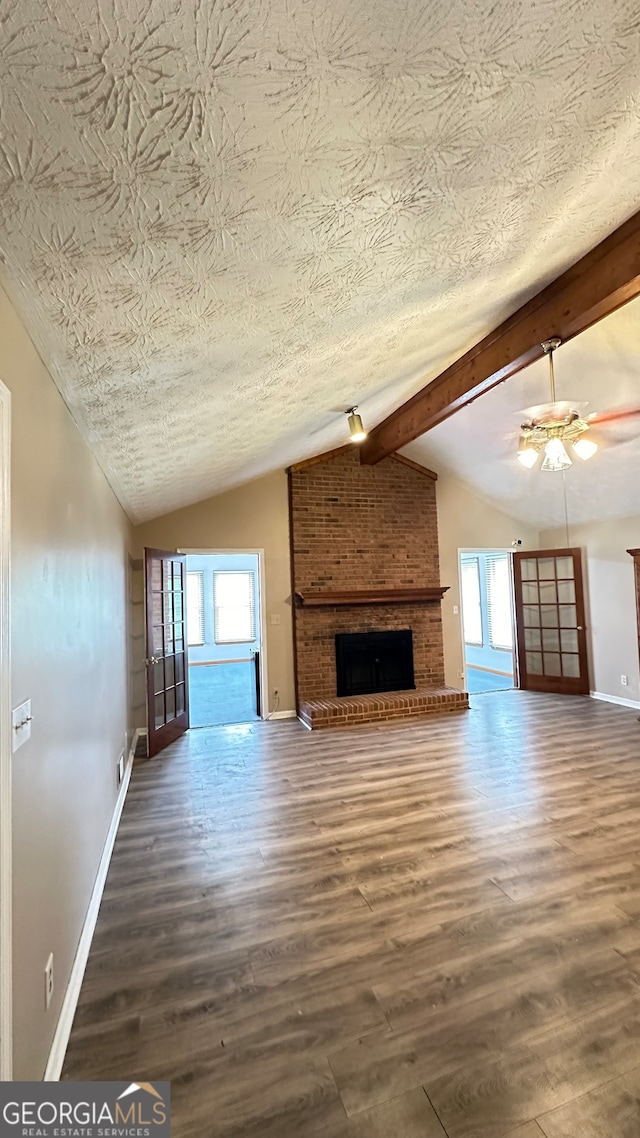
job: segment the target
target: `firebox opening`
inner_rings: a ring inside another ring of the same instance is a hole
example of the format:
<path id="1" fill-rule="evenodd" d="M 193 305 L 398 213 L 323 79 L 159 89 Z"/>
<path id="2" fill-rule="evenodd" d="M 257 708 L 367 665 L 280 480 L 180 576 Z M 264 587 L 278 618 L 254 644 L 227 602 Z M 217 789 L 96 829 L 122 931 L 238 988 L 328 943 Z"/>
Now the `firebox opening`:
<path id="1" fill-rule="evenodd" d="M 361 695 L 382 692 L 415 689 L 412 635 L 412 629 L 387 631 L 376 631 L 364 633 L 340 633 L 335 635 L 337 686 L 337 696 Z"/>

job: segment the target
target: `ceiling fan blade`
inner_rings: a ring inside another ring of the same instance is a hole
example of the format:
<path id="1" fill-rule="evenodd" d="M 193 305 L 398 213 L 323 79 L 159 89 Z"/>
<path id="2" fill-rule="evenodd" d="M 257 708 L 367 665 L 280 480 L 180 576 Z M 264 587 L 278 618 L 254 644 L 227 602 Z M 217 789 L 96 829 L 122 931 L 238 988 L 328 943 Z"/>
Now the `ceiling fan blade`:
<path id="1" fill-rule="evenodd" d="M 627 420 L 640 416 L 640 406 L 635 408 L 617 409 L 610 411 L 600 412 L 596 412 L 588 416 L 587 422 L 591 425 L 598 426 L 604 424 Z"/>
<path id="2" fill-rule="evenodd" d="M 530 407 L 523 410 L 519 415 L 530 421 L 562 421 L 571 411 L 575 409 L 575 405 L 567 401 L 555 401 Z"/>
<path id="3" fill-rule="evenodd" d="M 592 431 L 590 430 L 585 437 L 593 439 L 601 449 L 607 449 L 637 440 L 640 435 L 640 416 L 630 416 L 624 419 L 618 419 L 601 423 L 595 426 Z"/>

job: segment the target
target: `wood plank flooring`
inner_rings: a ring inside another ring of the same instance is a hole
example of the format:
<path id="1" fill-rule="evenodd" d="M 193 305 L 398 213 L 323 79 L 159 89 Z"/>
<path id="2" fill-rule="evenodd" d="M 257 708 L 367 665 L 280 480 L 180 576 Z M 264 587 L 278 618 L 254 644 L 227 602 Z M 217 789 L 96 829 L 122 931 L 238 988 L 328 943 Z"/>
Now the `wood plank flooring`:
<path id="1" fill-rule="evenodd" d="M 174 1138 L 640 1138 L 640 725 L 635 712 L 588 699 L 504 692 L 475 696 L 469 714 L 311 734 L 294 721 L 194 730 L 155 759 L 134 769 L 66 1059 L 63 1079 L 171 1080 Z"/>

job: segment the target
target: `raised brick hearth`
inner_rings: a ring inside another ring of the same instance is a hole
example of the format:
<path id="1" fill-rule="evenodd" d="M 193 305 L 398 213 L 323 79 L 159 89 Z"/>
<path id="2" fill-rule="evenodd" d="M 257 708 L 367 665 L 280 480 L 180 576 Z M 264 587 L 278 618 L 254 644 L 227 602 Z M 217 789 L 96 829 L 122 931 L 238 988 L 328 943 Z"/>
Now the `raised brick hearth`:
<path id="1" fill-rule="evenodd" d="M 460 710 L 469 705 L 465 693 L 445 688 L 439 571 L 435 475 L 390 456 L 374 467 L 361 465 L 357 448 L 351 447 L 309 465 L 304 464 L 289 471 L 297 694 L 299 718 L 314 728 Z M 415 690 L 337 697 L 335 635 L 341 633 L 401 630 L 412 629 Z"/>
<path id="2" fill-rule="evenodd" d="M 468 695 L 464 692 L 443 686 L 405 691 L 307 701 L 302 703 L 299 710 L 299 716 L 303 723 L 312 729 L 347 726 L 362 723 L 370 723 L 410 717 L 421 717 L 464 710 L 468 707 Z"/>

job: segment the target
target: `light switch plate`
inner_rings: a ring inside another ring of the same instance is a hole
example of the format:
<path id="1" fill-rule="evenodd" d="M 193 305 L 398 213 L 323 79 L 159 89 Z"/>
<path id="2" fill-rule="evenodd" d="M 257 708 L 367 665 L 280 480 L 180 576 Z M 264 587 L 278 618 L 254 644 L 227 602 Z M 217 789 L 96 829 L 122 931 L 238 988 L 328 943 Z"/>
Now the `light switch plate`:
<path id="1" fill-rule="evenodd" d="M 270 625 L 275 626 L 280 625 L 281 621 L 280 620 L 280 614 L 275 612 L 270 614 Z"/>
<path id="2" fill-rule="evenodd" d="M 12 711 L 12 749 L 13 753 L 31 737 L 31 723 L 32 719 L 31 710 L 31 700 L 27 700 Z"/>

